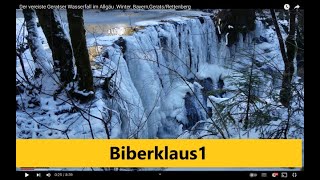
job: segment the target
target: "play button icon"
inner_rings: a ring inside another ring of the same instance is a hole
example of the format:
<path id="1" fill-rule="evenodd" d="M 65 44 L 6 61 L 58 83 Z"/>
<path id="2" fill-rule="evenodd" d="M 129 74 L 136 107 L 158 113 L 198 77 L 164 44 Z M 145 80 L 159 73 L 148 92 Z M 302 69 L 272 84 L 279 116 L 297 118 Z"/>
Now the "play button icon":
<path id="1" fill-rule="evenodd" d="M 25 177 L 28 177 L 30 175 L 27 173 L 25 173 Z"/>

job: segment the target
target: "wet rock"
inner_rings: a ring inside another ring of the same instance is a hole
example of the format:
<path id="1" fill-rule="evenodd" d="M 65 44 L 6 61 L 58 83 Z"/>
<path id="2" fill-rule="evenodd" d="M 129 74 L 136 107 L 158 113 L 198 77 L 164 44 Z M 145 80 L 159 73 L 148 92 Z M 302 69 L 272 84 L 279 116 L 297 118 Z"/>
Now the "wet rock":
<path id="1" fill-rule="evenodd" d="M 200 119 L 200 117 L 197 108 L 195 104 L 194 97 L 188 92 L 185 97 L 185 102 L 186 114 L 188 121 L 187 125 L 186 123 L 185 126 L 188 130 L 189 129 L 197 123 Z"/>
<path id="2" fill-rule="evenodd" d="M 125 53 L 126 49 L 126 43 L 124 39 L 122 38 L 124 37 L 118 37 L 120 38 L 113 43 L 117 44 L 121 49 L 122 53 Z"/>

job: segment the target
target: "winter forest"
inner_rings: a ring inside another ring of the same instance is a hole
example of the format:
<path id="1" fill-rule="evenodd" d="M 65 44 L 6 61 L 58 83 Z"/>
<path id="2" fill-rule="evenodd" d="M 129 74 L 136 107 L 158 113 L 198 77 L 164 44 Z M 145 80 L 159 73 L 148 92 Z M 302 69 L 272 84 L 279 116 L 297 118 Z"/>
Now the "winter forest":
<path id="1" fill-rule="evenodd" d="M 176 10 L 38 10 L 16 10 L 16 137 L 25 139 L 38 138 L 70 139 L 75 138 L 98 139 L 122 138 L 135 139 L 143 138 L 158 139 L 164 138 L 177 139 L 183 138 L 200 139 L 259 138 L 264 139 L 295 138 L 304 138 L 304 11 L 299 9 L 290 10 L 258 9 L 195 9 L 187 11 Z"/>

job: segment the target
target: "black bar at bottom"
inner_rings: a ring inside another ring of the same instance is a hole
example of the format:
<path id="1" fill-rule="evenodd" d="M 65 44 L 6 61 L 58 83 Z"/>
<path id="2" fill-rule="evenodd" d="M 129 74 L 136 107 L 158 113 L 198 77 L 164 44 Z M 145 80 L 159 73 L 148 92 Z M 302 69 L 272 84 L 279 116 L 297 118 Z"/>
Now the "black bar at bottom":
<path id="1" fill-rule="evenodd" d="M 280 171 L 274 170 L 276 171 L 16 171 L 16 177 L 20 178 L 31 179 L 37 178 L 38 179 L 71 179 L 88 178 L 109 177 L 107 178 L 116 177 L 128 177 L 133 178 L 137 177 L 166 178 L 174 177 L 181 178 L 189 178 L 196 177 L 194 178 L 205 177 L 210 177 L 210 179 L 221 178 L 260 179 L 296 179 L 300 179 L 304 178 L 304 171 Z"/>

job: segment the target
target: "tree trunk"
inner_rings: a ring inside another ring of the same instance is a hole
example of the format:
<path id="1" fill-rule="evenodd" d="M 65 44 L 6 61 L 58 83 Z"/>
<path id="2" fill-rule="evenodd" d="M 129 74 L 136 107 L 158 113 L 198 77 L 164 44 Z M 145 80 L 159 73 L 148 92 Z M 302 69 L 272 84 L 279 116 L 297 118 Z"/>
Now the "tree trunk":
<path id="1" fill-rule="evenodd" d="M 50 48 L 52 52 L 52 56 L 54 64 L 54 67 L 56 71 L 60 72 L 60 79 L 64 84 L 64 85 L 70 82 L 74 79 L 75 74 L 74 73 L 73 54 L 72 50 L 71 45 L 64 30 L 59 16 L 56 10 L 36 10 L 39 20 L 41 26 L 43 30 L 47 40 Z"/>
<path id="2" fill-rule="evenodd" d="M 67 14 L 69 26 L 70 35 L 74 54 L 76 66 L 77 66 L 78 86 L 79 90 L 89 95 L 84 95 L 82 94 L 81 100 L 85 101 L 91 99 L 93 96 L 94 87 L 93 86 L 93 79 L 89 57 L 86 41 L 86 40 L 83 17 L 83 10 L 67 10 Z"/>
<path id="3" fill-rule="evenodd" d="M 31 54 L 35 63 L 35 73 L 34 78 L 39 78 L 41 74 L 44 74 L 51 70 L 51 65 L 50 67 L 49 59 L 43 47 L 41 42 L 39 32 L 38 34 L 36 19 L 36 14 L 34 10 L 30 9 L 25 9 L 22 11 L 26 22 L 26 28 L 28 32 L 27 40 L 29 45 Z M 18 58 L 22 59 L 20 53 Z"/>
<path id="4" fill-rule="evenodd" d="M 252 94 L 253 78 L 252 80 L 253 76 L 253 72 L 254 62 L 254 57 L 252 57 L 251 62 L 252 60 L 251 64 L 249 77 L 248 88 L 247 104 L 246 109 L 246 115 L 244 121 L 244 129 L 248 129 L 249 123 L 249 118 L 250 104 L 252 101 Z"/>
<path id="5" fill-rule="evenodd" d="M 277 22 L 277 19 L 275 15 L 274 9 L 272 9 L 270 10 L 273 21 L 275 27 L 276 33 L 277 34 L 280 47 L 281 54 L 284 62 L 288 61 L 287 60 L 287 57 L 285 49 L 285 45 L 284 45 L 282 36 L 280 30 L 279 26 Z"/>
<path id="6" fill-rule="evenodd" d="M 290 27 L 289 34 L 286 40 L 287 56 L 287 60 L 283 63 L 285 63 L 285 71 L 283 75 L 282 88 L 280 92 L 280 102 L 286 107 L 288 107 L 291 99 L 291 83 L 294 72 L 294 60 L 296 53 L 296 45 L 295 30 L 296 22 L 295 24 L 296 15 L 295 10 L 294 10 L 290 12 Z"/>
<path id="7" fill-rule="evenodd" d="M 297 59 L 297 75 L 300 76 L 304 81 L 304 10 L 299 10 L 299 13 L 297 13 L 297 30 L 297 35 L 296 39 L 297 43 L 297 47 L 298 47 L 296 59 Z"/>
<path id="8" fill-rule="evenodd" d="M 296 14 L 293 10 L 290 14 L 290 26 L 289 35 L 286 41 L 287 52 L 286 52 L 279 26 L 278 25 L 274 10 L 272 9 L 270 10 L 274 24 L 278 38 L 280 47 L 280 49 L 283 59 L 285 67 L 285 70 L 283 74 L 282 85 L 282 87 L 280 93 L 280 101 L 283 106 L 288 107 L 291 99 L 291 84 L 292 78 L 294 71 L 294 66 L 293 61 L 295 57 L 296 51 L 295 30 L 295 22 Z"/>

